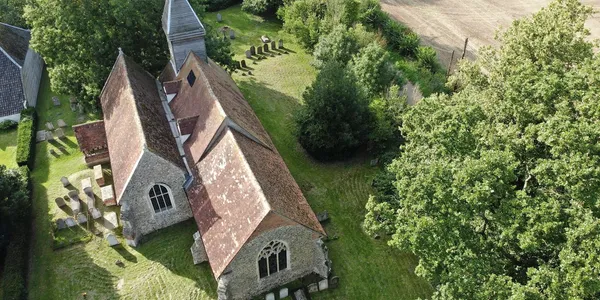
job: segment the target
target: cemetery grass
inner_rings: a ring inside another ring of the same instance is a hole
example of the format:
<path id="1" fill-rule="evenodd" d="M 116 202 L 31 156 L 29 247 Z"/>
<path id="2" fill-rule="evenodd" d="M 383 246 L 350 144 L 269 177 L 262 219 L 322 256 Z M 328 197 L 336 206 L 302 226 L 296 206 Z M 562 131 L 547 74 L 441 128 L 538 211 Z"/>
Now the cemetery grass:
<path id="1" fill-rule="evenodd" d="M 378 168 L 369 166 L 369 157 L 358 155 L 350 161 L 326 164 L 314 161 L 304 152 L 294 136 L 293 114 L 302 104 L 301 96 L 304 90 L 315 79 L 316 71 L 309 65 L 312 57 L 294 43 L 292 37 L 280 31 L 282 26 L 278 21 L 268 20 L 242 12 L 239 5 L 222 11 L 223 23 L 216 23 L 216 13 L 207 14 L 204 20 L 215 27 L 226 25 L 234 29 L 237 35 L 232 45 L 237 60 L 245 59 L 244 52 L 250 45 L 260 45 L 259 37 L 264 34 L 275 40 L 282 38 L 288 54 L 276 55 L 254 63 L 246 59 L 253 75 L 249 76 L 246 70 L 238 70 L 233 77 L 263 124 L 315 212 L 328 211 L 332 219 L 324 226 L 329 236 L 337 239 L 327 242 L 334 274 L 342 278 L 338 289 L 310 295 L 315 299 L 412 299 L 429 297 L 432 292 L 431 286 L 423 279 L 416 276 L 413 272 L 419 260 L 414 255 L 400 252 L 386 245 L 385 241 L 372 239 L 362 229 L 365 211 L 364 207 L 370 192 L 370 183 Z"/>
<path id="2" fill-rule="evenodd" d="M 52 221 L 55 217 L 66 214 L 54 204 L 54 198 L 64 196 L 66 192 L 59 180 L 62 176 L 78 173 L 92 172 L 84 165 L 83 154 L 79 151 L 71 126 L 77 123 L 96 120 L 100 116 L 93 114 L 86 114 L 84 119 L 77 120 L 81 115 L 70 111 L 68 97 L 61 97 L 61 107 L 53 107 L 51 99 L 52 95 L 46 73 L 42 82 L 37 109 L 39 120 L 38 130 L 45 129 L 45 122 L 52 121 L 55 127 L 57 119 L 64 119 L 68 125 L 65 139 L 50 143 L 44 142 L 36 144 L 36 161 L 32 175 L 34 187 L 33 194 L 33 233 L 30 254 L 30 260 L 28 290 L 30 299 L 83 299 L 82 293 L 87 293 L 89 299 L 216 299 L 216 284 L 208 265 L 194 266 L 189 248 L 192 241 L 192 234 L 196 231 L 194 222 L 190 220 L 162 230 L 150 236 L 147 242 L 135 249 L 122 245 L 111 249 L 103 238 L 90 234 L 86 227 L 77 227 L 73 230 L 67 229 L 57 235 L 59 239 L 71 239 L 75 244 L 57 250 L 53 249 L 55 245 Z M 124 268 L 114 264 L 117 259 L 124 263 Z M 58 155 L 49 154 L 52 148 Z M 76 243 L 79 238 L 82 242 Z"/>
<path id="3" fill-rule="evenodd" d="M 8 168 L 17 168 L 16 159 L 17 132 L 17 129 L 11 129 L 11 130 L 0 132 L 0 165 L 4 165 Z"/>

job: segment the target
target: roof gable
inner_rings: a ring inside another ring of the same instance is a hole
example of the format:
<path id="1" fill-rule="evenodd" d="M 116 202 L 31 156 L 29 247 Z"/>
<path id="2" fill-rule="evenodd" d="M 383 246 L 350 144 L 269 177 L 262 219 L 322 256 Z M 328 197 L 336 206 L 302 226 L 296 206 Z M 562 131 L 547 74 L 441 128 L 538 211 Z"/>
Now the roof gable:
<path id="1" fill-rule="evenodd" d="M 21 74 L 21 70 L 8 56 L 4 55 L 0 51 L 0 117 L 8 116 L 20 113 L 24 107 L 25 99 L 22 82 Z"/>
<path id="2" fill-rule="evenodd" d="M 29 30 L 27 30 L 4 23 L 0 23 L 0 55 L 6 55 L 15 63 L 20 67 L 22 67 L 24 63 L 29 47 L 29 43 L 31 36 Z"/>

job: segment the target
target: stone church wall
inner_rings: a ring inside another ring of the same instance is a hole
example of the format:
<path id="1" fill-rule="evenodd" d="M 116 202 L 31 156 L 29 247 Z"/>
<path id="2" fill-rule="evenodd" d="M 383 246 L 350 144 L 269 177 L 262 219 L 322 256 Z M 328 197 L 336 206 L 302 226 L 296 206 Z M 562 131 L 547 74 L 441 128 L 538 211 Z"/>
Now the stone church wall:
<path id="1" fill-rule="evenodd" d="M 155 231 L 186 220 L 192 217 L 192 213 L 183 186 L 185 179 L 185 172 L 168 161 L 147 150 L 143 154 L 134 172 L 120 201 L 124 235 L 128 239 L 128 243 L 135 246 L 142 236 Z M 170 189 L 172 197 L 173 208 L 159 213 L 155 213 L 149 198 L 149 192 L 152 187 L 158 183 L 166 185 Z"/>
<path id="2" fill-rule="evenodd" d="M 34 50 L 29 49 L 26 55 L 23 67 L 21 71 L 22 76 L 23 88 L 26 101 L 28 106 L 35 107 L 37 102 L 37 98 L 39 90 L 44 63 L 44 62 L 40 55 L 33 51 Z"/>

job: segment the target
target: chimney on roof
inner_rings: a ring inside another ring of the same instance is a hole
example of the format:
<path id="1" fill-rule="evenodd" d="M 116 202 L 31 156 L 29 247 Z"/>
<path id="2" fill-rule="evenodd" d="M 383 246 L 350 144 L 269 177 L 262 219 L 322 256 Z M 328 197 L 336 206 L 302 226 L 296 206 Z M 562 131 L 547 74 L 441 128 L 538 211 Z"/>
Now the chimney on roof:
<path id="1" fill-rule="evenodd" d="M 165 5 L 162 20 L 163 30 L 167 38 L 172 64 L 176 73 L 179 73 L 182 66 L 189 53 L 193 52 L 204 60 L 207 61 L 207 56 L 205 42 L 205 29 L 195 12 L 187 0 L 165 0 Z"/>

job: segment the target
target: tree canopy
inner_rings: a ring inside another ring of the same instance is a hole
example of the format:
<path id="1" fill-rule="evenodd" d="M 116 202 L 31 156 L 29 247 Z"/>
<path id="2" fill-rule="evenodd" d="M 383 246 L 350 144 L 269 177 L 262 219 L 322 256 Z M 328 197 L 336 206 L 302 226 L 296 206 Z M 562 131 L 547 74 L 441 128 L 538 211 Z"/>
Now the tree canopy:
<path id="1" fill-rule="evenodd" d="M 27 1 L 28 0 L 5 0 L 0 2 L 0 22 L 23 28 L 27 28 L 27 25 L 23 17 L 23 9 Z"/>
<path id="2" fill-rule="evenodd" d="M 29 193 L 27 183 L 27 174 L 24 174 L 16 169 L 7 169 L 5 165 L 0 165 L 0 250 L 5 246 L 10 235 L 10 231 L 23 222 L 29 214 L 30 201 L 29 200 Z"/>
<path id="3" fill-rule="evenodd" d="M 557 0 L 531 17 L 519 20 L 498 37 L 501 47 L 482 49 L 478 61 L 464 63 L 449 83 L 458 89 L 452 96 L 438 95 L 423 100 L 403 115 L 402 130 L 407 142 L 389 169 L 395 176 L 396 197 L 371 197 L 368 202 L 365 226 L 368 231 L 392 233 L 389 244 L 400 249 L 414 252 L 420 259 L 416 272 L 430 281 L 436 289 L 433 299 L 599 299 L 600 293 L 600 125 L 600 56 L 593 51 L 595 45 L 585 40 L 589 34 L 583 24 L 593 11 L 576 0 Z"/>

